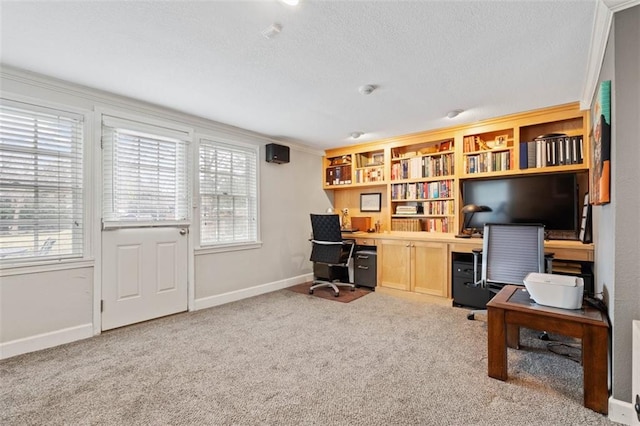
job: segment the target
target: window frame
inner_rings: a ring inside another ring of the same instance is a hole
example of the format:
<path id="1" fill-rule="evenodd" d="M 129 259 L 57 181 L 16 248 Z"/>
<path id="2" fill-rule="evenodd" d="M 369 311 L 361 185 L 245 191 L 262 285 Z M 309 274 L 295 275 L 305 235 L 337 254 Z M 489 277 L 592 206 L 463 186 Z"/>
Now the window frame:
<path id="1" fill-rule="evenodd" d="M 260 248 L 262 244 L 261 238 L 260 191 L 260 146 L 253 143 L 249 143 L 216 135 L 206 134 L 198 134 L 196 138 L 197 142 L 194 151 L 194 169 L 196 170 L 193 174 L 196 182 L 194 186 L 194 200 L 197 200 L 197 212 L 194 216 L 194 223 L 196 224 L 197 242 L 196 248 L 197 254 L 207 254 Z M 256 206 L 255 213 L 255 239 L 250 241 L 242 241 L 211 243 L 203 243 L 202 239 L 203 217 L 202 195 L 201 191 L 202 183 L 200 168 L 200 155 L 203 144 L 217 144 L 243 150 L 250 151 L 255 154 L 255 191 L 256 197 L 255 202 Z"/>
<path id="2" fill-rule="evenodd" d="M 110 110 L 102 110 L 99 115 L 98 133 L 101 142 L 100 181 L 100 194 L 101 204 L 100 213 L 102 224 L 102 230 L 125 228 L 136 228 L 162 226 L 187 227 L 191 226 L 193 218 L 192 207 L 194 189 L 193 184 L 193 131 L 190 127 L 167 121 L 141 117 Z M 150 136 L 159 140 L 168 139 L 178 140 L 185 145 L 185 183 L 187 192 L 186 211 L 186 217 L 182 219 L 144 220 L 135 220 L 127 221 L 119 219 L 105 218 L 105 201 L 106 195 L 104 165 L 107 148 L 105 144 L 105 128 L 121 129 L 126 133 Z"/>
<path id="3" fill-rule="evenodd" d="M 27 271 L 37 272 L 41 270 L 57 270 L 70 268 L 90 266 L 92 262 L 91 256 L 92 250 L 91 241 L 92 228 L 94 221 L 91 215 L 92 191 L 92 182 L 89 165 L 93 159 L 93 153 L 90 142 L 92 131 L 92 117 L 90 111 L 64 104 L 12 94 L 1 94 L 0 103 L 11 108 L 22 109 L 34 115 L 40 113 L 62 116 L 78 120 L 80 136 L 77 142 L 80 153 L 79 158 L 76 164 L 80 187 L 78 193 L 73 195 L 75 210 L 80 211 L 81 226 L 71 232 L 79 232 L 81 237 L 75 240 L 81 245 L 80 250 L 76 253 L 46 256 L 10 257 L 0 260 L 0 276 L 28 273 Z"/>

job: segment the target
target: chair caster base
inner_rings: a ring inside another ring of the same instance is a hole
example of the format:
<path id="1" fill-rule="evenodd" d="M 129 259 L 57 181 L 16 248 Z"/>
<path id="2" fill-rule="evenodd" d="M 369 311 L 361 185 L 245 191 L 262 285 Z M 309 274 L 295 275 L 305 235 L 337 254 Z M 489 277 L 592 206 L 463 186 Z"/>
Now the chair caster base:
<path id="1" fill-rule="evenodd" d="M 307 292 L 311 295 L 313 295 L 314 291 L 315 290 L 310 290 Z"/>
<path id="2" fill-rule="evenodd" d="M 471 313 L 467 315 L 467 319 L 469 320 L 473 320 L 475 319 L 475 315 L 472 313 Z"/>
<path id="3" fill-rule="evenodd" d="M 540 340 L 547 341 L 551 340 L 547 332 L 543 332 L 538 336 Z"/>

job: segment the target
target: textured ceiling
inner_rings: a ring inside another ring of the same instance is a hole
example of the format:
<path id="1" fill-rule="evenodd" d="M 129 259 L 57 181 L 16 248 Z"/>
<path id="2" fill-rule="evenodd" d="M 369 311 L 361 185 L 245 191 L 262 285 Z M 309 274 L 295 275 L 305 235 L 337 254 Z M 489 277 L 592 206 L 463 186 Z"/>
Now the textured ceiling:
<path id="1" fill-rule="evenodd" d="M 349 136 L 354 130 L 367 133 L 357 143 L 580 100 L 586 76 L 588 55 L 597 0 L 507 1 L 302 1 L 295 8 L 274 0 L 250 1 L 32 1 L 10 2 L 1 0 L 1 63 L 168 107 L 277 138 L 322 149 L 355 143 Z M 272 23 L 280 23 L 282 32 L 270 40 L 261 34 Z M 374 84 L 378 89 L 366 97 L 358 92 L 359 85 Z M 466 111 L 454 120 L 445 118 L 447 111 L 460 108 Z"/>

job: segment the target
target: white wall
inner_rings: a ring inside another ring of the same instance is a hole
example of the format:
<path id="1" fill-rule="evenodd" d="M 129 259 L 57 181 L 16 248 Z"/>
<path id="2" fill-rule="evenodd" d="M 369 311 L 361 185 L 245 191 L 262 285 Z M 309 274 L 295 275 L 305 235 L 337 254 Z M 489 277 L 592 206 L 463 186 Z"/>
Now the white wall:
<path id="1" fill-rule="evenodd" d="M 87 267 L 35 273 L 6 276 L 1 278 L 0 291 L 0 359 L 27 351 L 57 345 L 93 335 L 92 317 L 93 291 L 93 267 Z"/>
<path id="2" fill-rule="evenodd" d="M 74 264 L 36 267 L 0 269 L 0 358 L 43 348 L 91 336 L 100 330 L 99 298 L 101 293 L 100 270 L 100 200 L 99 129 L 92 128 L 98 110 L 105 109 L 188 126 L 197 133 L 260 146 L 261 246 L 253 249 L 195 256 L 193 273 L 195 299 L 201 302 L 191 302 L 190 309 L 201 308 L 269 291 L 309 279 L 312 273 L 309 260 L 309 212 L 326 211 L 333 199 L 321 189 L 321 153 L 301 145 L 287 143 L 291 148 L 291 162 L 287 164 L 269 164 L 264 161 L 264 145 L 275 141 L 258 134 L 134 100 L 11 68 L 2 67 L 0 84 L 2 97 L 70 110 L 85 114 L 88 124 L 85 152 L 88 157 L 90 172 L 85 181 L 85 195 L 88 201 L 87 233 L 90 237 L 84 259 Z"/>

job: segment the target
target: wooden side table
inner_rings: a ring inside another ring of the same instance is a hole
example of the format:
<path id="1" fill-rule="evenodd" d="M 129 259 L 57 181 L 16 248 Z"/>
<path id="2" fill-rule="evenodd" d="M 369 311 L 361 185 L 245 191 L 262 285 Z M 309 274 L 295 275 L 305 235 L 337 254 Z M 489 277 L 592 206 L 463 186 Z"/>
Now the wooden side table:
<path id="1" fill-rule="evenodd" d="M 507 381 L 507 347 L 519 348 L 519 331 L 521 326 L 538 330 L 542 330 L 582 339 L 582 352 L 584 406 L 606 415 L 608 411 L 608 340 L 609 324 L 605 315 L 596 309 L 586 306 L 578 310 L 567 310 L 539 305 L 532 301 L 524 287 L 507 285 L 487 304 L 488 316 L 488 375 L 493 378 Z"/>

